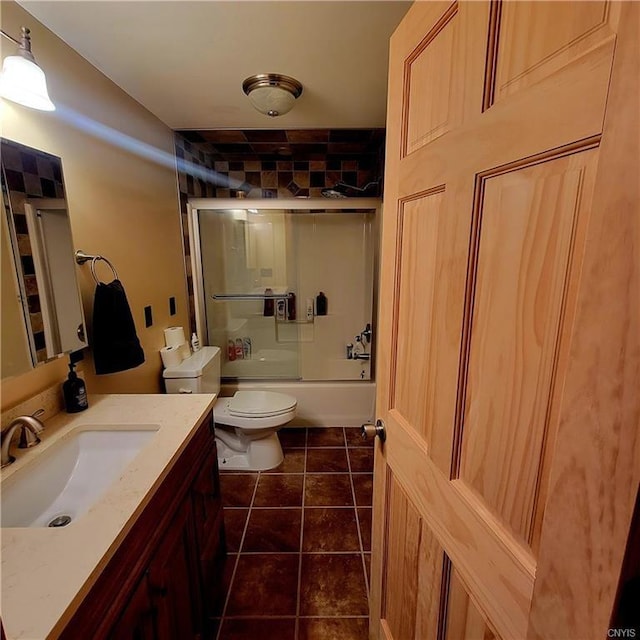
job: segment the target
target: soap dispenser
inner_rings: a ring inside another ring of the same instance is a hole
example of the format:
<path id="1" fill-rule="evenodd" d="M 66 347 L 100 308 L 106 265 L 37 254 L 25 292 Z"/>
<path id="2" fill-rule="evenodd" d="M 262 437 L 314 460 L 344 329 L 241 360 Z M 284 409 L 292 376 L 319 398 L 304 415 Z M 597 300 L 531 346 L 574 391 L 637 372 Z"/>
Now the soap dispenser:
<path id="1" fill-rule="evenodd" d="M 88 402 L 86 388 L 84 381 L 78 377 L 74 369 L 75 363 L 70 361 L 68 378 L 63 385 L 63 392 L 66 411 L 69 413 L 75 413 L 80 412 L 88 408 Z"/>

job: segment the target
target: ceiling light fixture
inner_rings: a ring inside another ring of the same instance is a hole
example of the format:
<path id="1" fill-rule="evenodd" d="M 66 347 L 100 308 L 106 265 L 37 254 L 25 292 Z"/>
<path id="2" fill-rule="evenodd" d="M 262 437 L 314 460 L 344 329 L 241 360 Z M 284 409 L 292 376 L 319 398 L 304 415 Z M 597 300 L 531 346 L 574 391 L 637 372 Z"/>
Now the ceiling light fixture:
<path id="1" fill-rule="evenodd" d="M 243 90 L 256 110 L 271 117 L 280 116 L 290 111 L 294 105 L 296 99 L 302 94 L 303 88 L 302 84 L 293 78 L 283 75 L 271 74 L 256 74 L 245 79 L 243 83 Z"/>
<path id="2" fill-rule="evenodd" d="M 20 40 L 13 38 L 4 31 L 0 31 L 2 35 L 18 45 L 17 55 L 5 57 L 0 78 L 0 93 L 2 97 L 27 107 L 47 111 L 54 111 L 55 107 L 48 94 L 45 75 L 41 68 L 36 64 L 31 49 L 30 29 L 21 26 L 21 35 Z"/>

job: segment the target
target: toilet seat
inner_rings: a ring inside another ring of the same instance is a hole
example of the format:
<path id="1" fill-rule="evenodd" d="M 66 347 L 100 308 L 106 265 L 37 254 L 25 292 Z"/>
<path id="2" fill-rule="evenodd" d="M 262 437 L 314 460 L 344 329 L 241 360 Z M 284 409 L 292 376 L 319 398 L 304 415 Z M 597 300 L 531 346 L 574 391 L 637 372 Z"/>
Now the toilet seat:
<path id="1" fill-rule="evenodd" d="M 237 391 L 227 404 L 227 409 L 230 415 L 241 418 L 250 418 L 255 419 L 281 416 L 295 410 L 297 403 L 296 398 L 287 394 L 268 391 Z"/>
<path id="2" fill-rule="evenodd" d="M 295 397 L 285 394 L 268 391 L 237 391 L 232 398 L 219 398 L 214 407 L 214 423 L 234 427 L 238 427 L 249 432 L 256 433 L 263 429 L 267 429 L 284 425 L 295 417 L 297 402 Z"/>

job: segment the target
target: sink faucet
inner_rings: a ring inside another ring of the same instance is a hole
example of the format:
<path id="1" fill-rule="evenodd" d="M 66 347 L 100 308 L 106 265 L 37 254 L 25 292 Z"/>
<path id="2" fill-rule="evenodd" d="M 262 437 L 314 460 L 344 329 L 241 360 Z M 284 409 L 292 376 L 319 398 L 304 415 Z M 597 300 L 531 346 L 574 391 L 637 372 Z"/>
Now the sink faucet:
<path id="1" fill-rule="evenodd" d="M 40 442 L 39 434 L 44 430 L 44 424 L 37 418 L 45 412 L 42 409 L 37 411 L 32 415 L 20 416 L 14 419 L 11 423 L 0 435 L 1 446 L 0 451 L 2 469 L 16 460 L 9 453 L 11 442 L 16 429 L 21 428 L 21 434 L 19 448 L 29 448 L 36 445 Z"/>

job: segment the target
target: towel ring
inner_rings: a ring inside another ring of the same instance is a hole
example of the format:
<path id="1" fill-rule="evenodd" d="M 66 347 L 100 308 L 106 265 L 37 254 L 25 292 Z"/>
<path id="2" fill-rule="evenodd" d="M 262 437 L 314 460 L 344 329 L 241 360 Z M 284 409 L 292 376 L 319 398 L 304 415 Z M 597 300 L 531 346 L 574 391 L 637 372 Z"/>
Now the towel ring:
<path id="1" fill-rule="evenodd" d="M 114 280 L 119 280 L 118 275 L 116 270 L 112 263 L 106 258 L 100 255 L 93 255 L 87 254 L 81 250 L 77 250 L 75 253 L 75 260 L 77 264 L 82 265 L 87 261 L 91 261 L 91 273 L 97 285 L 102 283 L 99 279 L 96 273 L 96 262 L 100 260 L 105 262 L 109 267 L 113 274 Z"/>
<path id="2" fill-rule="evenodd" d="M 108 259 L 103 257 L 99 255 L 95 255 L 91 260 L 91 272 L 96 284 L 102 284 L 96 273 L 96 261 L 104 261 L 108 265 L 112 272 L 114 280 L 118 280 L 118 275 L 116 270 L 112 263 Z"/>

